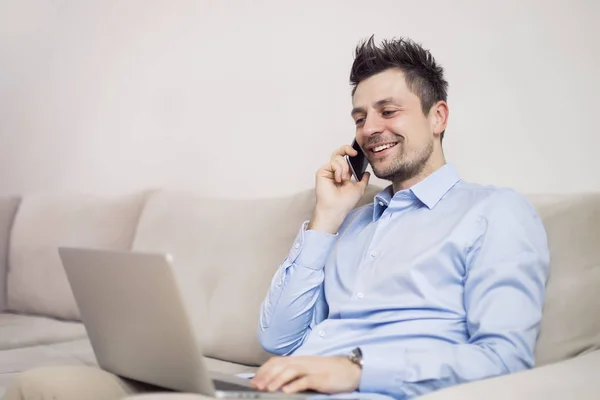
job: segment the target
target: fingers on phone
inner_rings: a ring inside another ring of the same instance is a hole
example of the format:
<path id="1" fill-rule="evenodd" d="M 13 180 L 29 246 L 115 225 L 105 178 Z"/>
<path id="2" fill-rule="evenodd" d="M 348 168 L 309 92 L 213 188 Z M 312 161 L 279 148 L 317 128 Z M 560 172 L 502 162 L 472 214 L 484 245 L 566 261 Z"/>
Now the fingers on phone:
<path id="1" fill-rule="evenodd" d="M 334 179 L 337 183 L 341 183 L 348 179 L 349 173 L 349 169 L 347 164 L 344 158 L 338 156 L 338 157 L 334 159 L 331 163 L 334 174 Z"/>
<path id="2" fill-rule="evenodd" d="M 360 182 L 365 188 L 368 184 L 370 177 L 370 173 L 367 171 L 365 171 Z"/>
<path id="3" fill-rule="evenodd" d="M 355 156 L 359 153 L 350 145 L 344 145 L 338 149 L 333 153 L 331 158 L 332 160 L 336 158 L 336 157 L 348 155 L 351 156 Z"/>
<path id="4" fill-rule="evenodd" d="M 334 178 L 336 183 L 341 183 L 342 179 L 342 174 L 343 172 L 342 167 L 338 161 L 337 159 L 336 159 L 332 161 L 332 168 L 334 172 Z"/>

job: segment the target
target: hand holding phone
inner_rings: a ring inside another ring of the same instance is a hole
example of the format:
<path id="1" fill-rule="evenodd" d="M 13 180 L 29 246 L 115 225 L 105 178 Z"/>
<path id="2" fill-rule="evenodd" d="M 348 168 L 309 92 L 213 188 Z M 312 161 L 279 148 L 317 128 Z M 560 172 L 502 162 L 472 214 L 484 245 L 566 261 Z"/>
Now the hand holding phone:
<path id="1" fill-rule="evenodd" d="M 356 156 L 350 156 L 349 145 L 342 146 L 332 154 L 330 162 L 321 167 L 317 172 L 315 189 L 316 195 L 316 203 L 314 213 L 307 228 L 335 234 L 350 211 L 355 207 L 357 203 L 364 194 L 369 181 L 369 173 L 365 171 L 368 165 L 368 160 L 359 145 L 354 141 L 351 146 L 356 151 Z M 351 182 L 352 178 L 349 174 L 353 175 L 356 183 Z"/>
<path id="2" fill-rule="evenodd" d="M 354 177 L 357 182 L 361 181 L 364 174 L 369 164 L 365 154 L 360 147 L 355 138 L 352 143 L 352 147 L 356 150 L 358 154 L 354 156 L 345 155 L 345 158 Z"/>

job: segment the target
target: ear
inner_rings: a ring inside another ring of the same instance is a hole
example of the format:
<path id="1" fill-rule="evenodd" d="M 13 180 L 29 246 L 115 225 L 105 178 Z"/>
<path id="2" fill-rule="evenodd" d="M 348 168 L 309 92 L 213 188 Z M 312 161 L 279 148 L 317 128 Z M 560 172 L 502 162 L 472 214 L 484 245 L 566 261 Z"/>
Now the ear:
<path id="1" fill-rule="evenodd" d="M 447 103 L 444 101 L 439 101 L 431 107 L 429 114 L 429 118 L 431 126 L 432 131 L 435 136 L 440 136 L 441 133 L 445 131 L 447 125 L 449 113 L 449 109 Z"/>

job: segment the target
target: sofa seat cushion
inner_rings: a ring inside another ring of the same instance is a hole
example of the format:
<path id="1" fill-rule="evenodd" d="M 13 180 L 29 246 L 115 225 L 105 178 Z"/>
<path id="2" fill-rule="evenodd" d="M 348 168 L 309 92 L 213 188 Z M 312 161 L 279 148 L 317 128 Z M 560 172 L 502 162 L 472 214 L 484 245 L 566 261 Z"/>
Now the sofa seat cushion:
<path id="1" fill-rule="evenodd" d="M 97 361 L 90 343 L 88 339 L 81 339 L 46 345 L 40 345 L 23 348 L 4 350 L 0 353 L 0 399 L 6 387 L 15 376 L 20 373 L 33 368 L 64 365 L 76 365 L 93 366 L 97 367 Z M 207 368 L 211 371 L 230 374 L 247 373 L 255 372 L 256 368 L 215 359 L 205 358 Z"/>
<path id="2" fill-rule="evenodd" d="M 7 350 L 0 352 L 0 398 L 13 379 L 20 373 L 35 368 L 53 366 L 86 366 L 97 367 L 97 362 L 88 339 L 82 339 L 48 345 L 42 345 L 18 349 Z M 208 370 L 217 372 L 232 374 L 254 372 L 256 368 L 236 364 L 219 360 L 206 358 Z"/>
<path id="3" fill-rule="evenodd" d="M 241 373 L 254 373 L 258 368 L 253 366 L 249 366 L 235 363 L 229 362 L 207 357 L 205 357 L 206 367 L 207 365 L 208 370 L 228 374 L 233 374 L 233 375 Z"/>
<path id="4" fill-rule="evenodd" d="M 66 354 L 78 360 L 82 363 L 89 366 L 98 366 L 97 361 L 89 340 L 88 338 L 84 339 L 54 344 L 49 347 L 62 354 Z M 206 357 L 204 358 L 209 371 L 215 371 L 221 373 L 235 374 L 242 373 L 251 373 L 256 371 L 257 367 L 248 366 L 220 360 Z"/>
<path id="5" fill-rule="evenodd" d="M 98 366 L 97 361 L 89 340 L 90 339 L 83 339 L 60 343 L 56 343 L 50 346 L 54 350 L 79 360 L 84 364 L 90 366 Z M 208 371 L 215 371 L 221 373 L 235 374 L 242 373 L 252 373 L 256 371 L 257 367 L 248 366 L 220 360 L 206 357 L 204 358 Z"/>
<path id="6" fill-rule="evenodd" d="M 50 347 L 54 350 L 62 354 L 65 354 L 72 358 L 78 360 L 82 364 L 88 366 L 98 366 L 97 361 L 89 339 L 85 338 L 76 340 L 52 344 Z"/>
<path id="7" fill-rule="evenodd" d="M 18 374 L 33 368 L 66 365 L 86 365 L 89 359 L 83 356 L 89 350 L 91 353 L 91 348 L 85 350 L 86 340 L 74 343 L 68 342 L 52 345 L 43 345 L 5 350 L 1 351 L 0 356 L 0 385 L 6 385 Z M 6 386 L 0 386 L 0 395 L 6 388 Z"/>
<path id="8" fill-rule="evenodd" d="M 43 345 L 69 341 L 87 337 L 84 325 L 78 322 L 60 321 L 55 319 L 44 317 L 21 315 L 6 313 L 0 313 L 0 351 L 3 350 Z"/>

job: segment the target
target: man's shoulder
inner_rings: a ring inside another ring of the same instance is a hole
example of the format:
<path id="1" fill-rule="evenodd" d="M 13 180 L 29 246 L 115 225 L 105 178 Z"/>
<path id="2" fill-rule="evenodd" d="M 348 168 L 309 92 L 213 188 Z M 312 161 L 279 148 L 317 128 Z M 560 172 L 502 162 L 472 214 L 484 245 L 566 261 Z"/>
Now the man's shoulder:
<path id="1" fill-rule="evenodd" d="M 536 214 L 536 210 L 527 197 L 513 188 L 504 186 L 500 186 L 489 184 L 486 185 L 460 180 L 451 191 L 455 201 L 459 201 L 463 204 L 467 204 L 470 208 L 475 209 L 481 214 L 488 215 L 499 212 Z"/>
<path id="2" fill-rule="evenodd" d="M 529 201 L 525 196 L 514 189 L 509 187 L 490 184 L 483 184 L 471 182 L 461 179 L 441 198 L 441 203 L 459 203 L 467 208 L 475 208 L 479 207 L 488 210 L 496 206 L 519 206 L 531 208 Z M 375 196 L 380 193 L 373 191 L 368 196 L 364 196 L 354 209 L 349 213 L 348 218 L 367 215 L 372 215 L 374 207 Z"/>
<path id="3" fill-rule="evenodd" d="M 473 202 L 491 205 L 515 204 L 522 205 L 527 205 L 529 202 L 526 197 L 515 189 L 510 187 L 493 185 L 491 184 L 482 184 L 460 180 L 452 189 L 449 193 L 456 197 L 464 200 L 468 199 L 472 199 Z"/>

